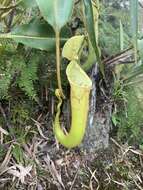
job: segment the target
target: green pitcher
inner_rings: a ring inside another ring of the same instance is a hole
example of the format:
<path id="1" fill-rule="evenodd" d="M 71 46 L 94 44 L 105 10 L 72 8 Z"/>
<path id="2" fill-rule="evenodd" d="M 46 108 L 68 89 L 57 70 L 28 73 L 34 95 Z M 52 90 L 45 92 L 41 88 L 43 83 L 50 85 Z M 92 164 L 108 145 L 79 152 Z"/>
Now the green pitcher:
<path id="1" fill-rule="evenodd" d="M 69 65 L 67 67 L 66 72 L 70 85 L 71 89 L 70 90 L 71 110 L 72 117 L 71 124 L 71 128 L 68 134 L 65 134 L 61 128 L 59 119 L 60 115 L 60 108 L 62 103 L 62 99 L 60 97 L 58 93 L 58 90 L 56 90 L 56 94 L 59 100 L 59 103 L 57 107 L 57 113 L 55 118 L 54 127 L 54 132 L 57 139 L 61 144 L 68 148 L 72 148 L 80 144 L 84 136 L 85 131 L 87 123 L 88 112 L 89 108 L 89 99 L 90 91 L 92 87 L 92 82 L 85 72 L 83 70 L 76 61 L 71 61 Z"/>

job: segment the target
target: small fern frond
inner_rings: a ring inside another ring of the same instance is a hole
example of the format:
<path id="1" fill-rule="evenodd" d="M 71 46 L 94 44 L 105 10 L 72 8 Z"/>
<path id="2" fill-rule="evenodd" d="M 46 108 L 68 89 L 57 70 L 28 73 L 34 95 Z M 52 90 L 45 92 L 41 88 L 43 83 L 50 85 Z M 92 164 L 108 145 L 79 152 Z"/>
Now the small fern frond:
<path id="1" fill-rule="evenodd" d="M 1 100 L 4 99 L 9 96 L 9 91 L 12 86 L 18 86 L 28 97 L 33 99 L 33 100 L 37 101 L 37 92 L 36 92 L 34 84 L 37 79 L 38 79 L 37 72 L 38 68 L 39 58 L 36 58 L 35 52 L 31 58 L 30 56 L 28 61 L 27 63 L 23 56 L 16 54 L 14 55 L 13 53 L 5 52 L 6 53 L 1 56 L 0 65 L 0 98 Z"/>
<path id="2" fill-rule="evenodd" d="M 6 98 L 8 95 L 8 91 L 12 78 L 12 76 L 10 74 L 6 73 L 4 74 L 0 73 L 0 99 Z"/>
<path id="3" fill-rule="evenodd" d="M 0 46 L 6 47 L 8 45 L 13 45 L 14 47 L 15 44 L 13 40 L 12 39 L 4 38 L 0 38 Z"/>
<path id="4" fill-rule="evenodd" d="M 34 82 L 38 79 L 37 75 L 38 65 L 36 60 L 34 59 L 32 59 L 26 66 L 26 63 L 21 72 L 21 73 L 18 83 L 19 87 L 31 98 L 35 100 L 37 99 L 37 97 L 36 99 L 37 95 L 36 91 L 34 87 Z"/>

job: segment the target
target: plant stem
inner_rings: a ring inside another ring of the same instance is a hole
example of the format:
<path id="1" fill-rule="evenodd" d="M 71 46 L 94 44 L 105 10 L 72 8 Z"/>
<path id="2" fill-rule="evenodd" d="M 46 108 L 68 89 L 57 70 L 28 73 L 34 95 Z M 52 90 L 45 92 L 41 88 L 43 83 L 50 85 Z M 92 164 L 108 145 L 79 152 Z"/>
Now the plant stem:
<path id="1" fill-rule="evenodd" d="M 56 69 L 57 71 L 57 75 L 58 87 L 60 91 L 62 98 L 65 99 L 65 98 L 62 87 L 61 82 L 60 65 L 61 67 L 60 58 L 60 33 L 57 29 L 56 31 L 56 63 L 57 69 Z"/>

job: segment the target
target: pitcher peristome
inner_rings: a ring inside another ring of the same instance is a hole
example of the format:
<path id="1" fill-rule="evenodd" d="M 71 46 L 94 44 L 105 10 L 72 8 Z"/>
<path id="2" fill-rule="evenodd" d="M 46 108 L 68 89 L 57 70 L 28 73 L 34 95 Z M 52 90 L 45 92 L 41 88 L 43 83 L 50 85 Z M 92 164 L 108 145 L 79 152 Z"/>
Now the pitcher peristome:
<path id="1" fill-rule="evenodd" d="M 65 134 L 61 128 L 59 119 L 60 115 L 60 107 L 62 103 L 62 99 L 57 94 L 58 100 L 59 98 L 59 103 L 57 107 L 57 113 L 55 119 L 54 125 L 54 129 L 55 135 L 58 141 L 63 145 L 68 148 L 72 148 L 80 144 L 84 136 L 85 131 L 86 127 L 88 114 L 89 106 L 89 99 L 90 91 L 92 86 L 92 82 L 85 72 L 83 71 L 76 61 L 71 61 L 69 65 L 67 67 L 66 72 L 70 85 L 71 89 L 70 93 L 71 103 L 71 111 L 72 115 L 71 124 L 71 128 L 68 134 Z"/>

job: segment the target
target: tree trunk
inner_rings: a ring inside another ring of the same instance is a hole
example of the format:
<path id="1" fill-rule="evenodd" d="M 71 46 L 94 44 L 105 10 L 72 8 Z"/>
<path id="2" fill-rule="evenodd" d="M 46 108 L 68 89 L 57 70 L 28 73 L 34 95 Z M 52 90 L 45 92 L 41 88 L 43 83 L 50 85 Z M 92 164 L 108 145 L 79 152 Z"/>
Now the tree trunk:
<path id="1" fill-rule="evenodd" d="M 109 132 L 111 124 L 110 117 L 111 119 L 111 106 L 107 105 L 106 110 L 100 110 L 96 111 L 97 109 L 95 108 L 99 105 L 96 105 L 97 99 L 96 81 L 97 75 L 97 65 L 95 65 L 92 70 L 91 77 L 93 85 L 92 88 L 90 99 L 89 113 L 88 117 L 86 133 L 84 138 L 83 142 L 80 147 L 85 151 L 88 152 L 93 152 L 100 149 L 104 149 L 108 147 L 109 143 Z M 99 106 L 101 106 L 100 104 Z"/>

